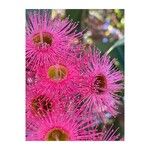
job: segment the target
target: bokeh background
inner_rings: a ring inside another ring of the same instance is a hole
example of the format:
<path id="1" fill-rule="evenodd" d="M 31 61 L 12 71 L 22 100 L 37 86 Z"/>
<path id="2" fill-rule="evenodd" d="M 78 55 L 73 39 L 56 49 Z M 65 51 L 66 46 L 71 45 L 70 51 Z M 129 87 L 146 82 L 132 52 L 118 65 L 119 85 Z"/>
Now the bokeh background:
<path id="1" fill-rule="evenodd" d="M 82 41 L 77 40 L 76 38 L 76 43 L 80 43 L 81 42 L 86 46 L 93 45 L 94 45 L 99 48 L 99 50 L 103 53 L 109 53 L 109 55 L 113 58 L 115 58 L 115 64 L 118 68 L 124 72 L 124 10 L 122 9 L 97 9 L 99 10 L 93 9 L 95 10 L 89 9 L 64 9 L 50 10 L 49 8 L 50 16 L 53 19 L 58 18 L 63 19 L 67 17 L 75 22 L 79 22 L 78 23 L 77 31 L 84 31 L 83 37 Z M 124 91 L 120 92 L 122 93 L 119 93 L 121 97 L 121 104 L 119 108 L 119 110 L 120 114 L 115 118 L 110 117 L 112 116 L 108 116 L 108 120 L 107 123 L 106 128 L 114 124 L 114 128 L 118 128 L 119 127 L 118 133 L 120 133 L 122 138 L 121 140 L 124 140 L 124 115 L 125 117 L 124 108 Z M 99 124 L 99 129 L 103 128 L 103 124 Z M 36 11 L 35 9 L 33 10 L 28 9 L 27 12 L 32 11 Z M 28 20 L 28 15 L 27 17 L 27 22 Z"/>
<path id="2" fill-rule="evenodd" d="M 68 17 L 74 21 L 79 23 L 78 30 L 81 31 L 86 29 L 85 33 L 84 34 L 83 42 L 88 45 L 96 45 L 102 52 L 109 51 L 110 55 L 111 55 L 116 58 L 116 63 L 118 67 L 122 70 L 124 70 L 124 10 L 122 9 L 103 9 L 97 10 L 77 9 L 66 9 L 60 10 L 56 9 L 58 10 L 51 10 L 50 12 L 53 19 L 58 17 L 59 18 L 63 18 L 61 19 Z"/>

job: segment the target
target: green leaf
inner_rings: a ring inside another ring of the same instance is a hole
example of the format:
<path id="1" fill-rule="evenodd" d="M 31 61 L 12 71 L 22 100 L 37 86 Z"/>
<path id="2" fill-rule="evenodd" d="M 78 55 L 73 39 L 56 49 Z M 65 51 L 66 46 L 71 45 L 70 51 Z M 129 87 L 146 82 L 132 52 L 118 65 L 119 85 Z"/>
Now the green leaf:
<path id="1" fill-rule="evenodd" d="M 115 49 L 115 48 L 120 46 L 124 44 L 124 38 L 123 38 L 119 40 L 115 43 L 115 44 L 111 46 L 107 52 L 108 53 L 109 53 Z"/>
<path id="2" fill-rule="evenodd" d="M 119 64 L 118 65 L 119 69 L 123 71 L 124 71 L 124 38 L 118 41 L 111 47 L 110 48 L 107 52 L 108 53 L 109 53 L 111 57 L 116 59 Z"/>
<path id="3" fill-rule="evenodd" d="M 105 43 L 99 42 L 95 45 L 99 48 L 99 50 L 104 53 L 115 43 L 114 41 L 112 42 Z"/>

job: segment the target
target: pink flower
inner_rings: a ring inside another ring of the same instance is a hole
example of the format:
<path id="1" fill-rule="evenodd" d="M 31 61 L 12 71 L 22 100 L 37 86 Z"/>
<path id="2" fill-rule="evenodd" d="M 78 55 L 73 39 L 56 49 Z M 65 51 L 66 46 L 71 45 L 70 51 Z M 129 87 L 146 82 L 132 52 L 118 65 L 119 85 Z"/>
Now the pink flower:
<path id="1" fill-rule="evenodd" d="M 115 129 L 113 129 L 113 124 L 111 127 L 102 129 L 101 131 L 98 131 L 98 123 L 93 117 L 88 114 L 83 118 L 82 111 L 84 111 L 82 107 L 81 109 L 74 109 L 74 113 L 70 114 L 70 111 L 66 112 L 60 112 L 59 110 L 54 112 L 50 115 L 40 120 L 36 118 L 28 118 L 26 122 L 26 140 L 29 141 L 77 141 L 81 140 L 88 141 L 113 141 L 118 140 L 120 139 L 120 135 L 121 134 L 117 133 L 119 128 Z"/>
<path id="2" fill-rule="evenodd" d="M 76 141 L 80 140 L 109 141 L 122 140 L 118 132 L 118 128 L 113 130 L 113 125 L 109 128 L 107 128 L 107 121 L 118 114 L 118 107 L 121 103 L 120 98 L 120 93 L 123 89 L 123 73 L 117 69 L 114 62 L 115 60 L 110 58 L 107 54 L 101 54 L 98 49 L 89 47 L 86 51 L 87 47 L 81 43 L 81 40 L 83 32 L 76 33 L 76 28 L 78 24 L 74 23 L 67 18 L 63 20 L 57 18 L 53 20 L 50 17 L 50 11 L 46 10 L 39 10 L 27 12 L 26 35 L 26 140 L 33 141 Z"/>
<path id="3" fill-rule="evenodd" d="M 46 118 L 42 120 L 37 120 L 37 121 L 30 119 L 32 120 L 28 120 L 27 131 L 28 131 L 26 140 L 33 141 L 68 141 L 87 140 L 96 140 L 98 137 L 100 133 L 97 132 L 96 126 L 96 122 L 94 121 L 93 121 L 92 117 L 87 117 L 81 121 L 81 113 L 83 113 L 79 110 L 74 113 L 75 114 L 70 115 L 69 113 L 60 113 L 59 111 L 54 113 Z M 34 124 L 32 123 L 33 121 L 34 123 Z"/>
<path id="4" fill-rule="evenodd" d="M 51 94 L 49 94 L 45 91 L 44 90 L 39 91 L 37 87 L 33 87 L 35 88 L 27 88 L 26 93 L 26 115 L 27 119 L 30 118 L 34 118 L 41 119 L 41 117 L 45 117 L 49 115 L 53 112 L 57 111 L 58 108 L 63 111 L 63 107 L 61 102 L 60 104 L 58 97 L 56 98 L 54 93 L 52 91 Z"/>
<path id="5" fill-rule="evenodd" d="M 28 18 L 26 19 L 28 20 L 26 26 L 26 56 L 27 66 L 32 66 L 32 69 L 35 69 L 40 66 L 44 66 L 45 64 L 49 64 L 53 59 L 53 55 L 64 53 L 68 54 L 67 50 L 68 50 L 71 44 L 74 40 L 74 39 L 79 38 L 81 37 L 82 33 L 76 33 L 75 27 L 76 28 L 78 24 L 74 23 L 70 21 L 66 18 L 65 20 L 55 19 L 57 20 L 51 20 L 49 11 L 34 11 L 36 12 L 31 12 L 27 14 Z"/>
<path id="6" fill-rule="evenodd" d="M 78 62 L 76 58 L 76 56 L 71 55 L 69 56 L 62 54 L 60 58 L 59 56 L 54 56 L 54 58 L 52 62 L 44 67 L 37 70 L 37 74 L 38 82 L 37 84 L 40 90 L 44 89 L 49 94 L 53 92 L 56 96 L 61 94 L 60 93 L 66 94 L 65 95 L 66 97 L 78 90 L 78 82 L 80 77 L 80 73 L 78 70 Z"/>
<path id="7" fill-rule="evenodd" d="M 83 92 L 85 97 L 83 100 L 85 104 L 87 107 L 88 111 L 95 112 L 97 112 L 103 120 L 104 122 L 106 119 L 106 113 L 110 113 L 110 115 L 115 116 L 117 115 L 117 111 L 119 102 L 119 98 L 118 91 L 119 93 L 123 89 L 123 85 L 122 80 L 123 82 L 123 76 L 122 72 L 117 69 L 114 64 L 114 60 L 110 60 L 112 59 L 107 55 L 106 54 L 102 55 L 100 53 L 97 49 L 93 49 L 89 48 L 83 59 L 83 57 L 80 59 L 84 60 L 84 61 L 80 67 L 83 76 L 79 83 L 80 83 L 80 90 L 82 94 Z"/>

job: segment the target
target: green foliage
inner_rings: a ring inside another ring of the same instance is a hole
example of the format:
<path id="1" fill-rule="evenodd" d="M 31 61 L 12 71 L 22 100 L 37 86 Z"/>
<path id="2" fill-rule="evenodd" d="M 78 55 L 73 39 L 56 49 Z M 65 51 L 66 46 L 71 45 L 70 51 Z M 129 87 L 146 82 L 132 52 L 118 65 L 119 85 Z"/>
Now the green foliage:
<path id="1" fill-rule="evenodd" d="M 70 19 L 73 19 L 74 22 L 81 22 L 82 11 L 84 10 L 81 9 L 67 9 L 66 12 L 66 16 L 69 16 Z"/>
<path id="2" fill-rule="evenodd" d="M 111 47 L 110 48 L 108 51 L 108 53 L 113 57 L 111 58 L 116 58 L 116 59 L 118 62 L 119 63 L 118 66 L 120 70 L 124 71 L 124 39 L 125 38 L 121 39 L 118 41 Z"/>

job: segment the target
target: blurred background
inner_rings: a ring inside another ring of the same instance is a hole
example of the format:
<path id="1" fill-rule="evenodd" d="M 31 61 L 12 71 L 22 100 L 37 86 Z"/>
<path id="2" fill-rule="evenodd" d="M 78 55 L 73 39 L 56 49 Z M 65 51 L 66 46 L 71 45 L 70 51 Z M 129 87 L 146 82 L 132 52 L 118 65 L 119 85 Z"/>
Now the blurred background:
<path id="1" fill-rule="evenodd" d="M 115 64 L 118 68 L 124 72 L 124 10 L 122 9 L 97 9 L 99 10 L 93 9 L 95 10 L 89 9 L 60 9 L 54 10 L 48 10 L 50 13 L 50 17 L 53 19 L 58 18 L 63 19 L 69 16 L 69 20 L 73 20 L 74 22 L 78 22 L 78 26 L 77 30 L 80 31 L 84 31 L 83 37 L 82 41 L 78 41 L 78 39 L 76 39 L 76 43 L 80 42 L 84 43 L 85 46 L 92 45 L 96 45 L 99 49 L 101 51 L 104 53 L 110 53 L 108 54 L 114 58 L 115 58 Z M 118 94 L 121 96 L 121 100 L 122 104 L 120 106 L 119 110 L 120 114 L 115 119 L 108 114 L 108 119 L 106 127 L 108 127 L 113 123 L 115 127 L 113 128 L 118 128 L 119 126 L 119 130 L 118 133 L 120 133 L 123 141 L 124 138 L 124 91 Z M 29 11 L 36 11 L 35 8 L 34 10 L 27 10 L 27 11 L 26 15 Z M 100 124 L 99 129 L 101 129 L 103 125 L 104 124 Z M 28 22 L 28 18 L 27 16 L 27 20 Z"/>
<path id="2" fill-rule="evenodd" d="M 95 45 L 103 52 L 108 51 L 112 56 L 116 58 L 116 65 L 122 70 L 124 70 L 124 10 L 122 9 L 102 9 L 98 10 L 78 9 L 66 9 L 60 10 L 56 9 L 58 10 L 51 10 L 51 19 L 60 18 L 62 19 L 68 17 L 74 21 L 79 23 L 78 28 L 79 31 L 82 31 L 86 29 L 86 30 L 83 37 L 83 42 L 88 45 Z"/>

